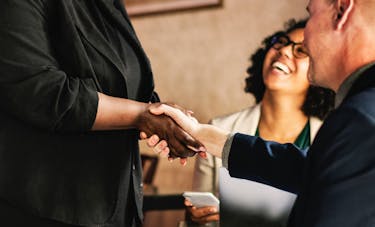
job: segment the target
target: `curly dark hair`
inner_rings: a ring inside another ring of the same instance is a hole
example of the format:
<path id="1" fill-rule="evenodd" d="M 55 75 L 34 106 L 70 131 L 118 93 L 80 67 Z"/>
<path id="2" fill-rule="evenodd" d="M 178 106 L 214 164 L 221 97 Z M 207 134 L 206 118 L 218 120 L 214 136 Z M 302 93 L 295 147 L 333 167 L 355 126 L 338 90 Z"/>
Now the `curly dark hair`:
<path id="1" fill-rule="evenodd" d="M 264 39 L 261 46 L 255 53 L 251 55 L 250 60 L 252 64 L 247 70 L 248 76 L 245 80 L 246 84 L 245 88 L 245 92 L 250 93 L 254 95 L 257 103 L 259 103 L 263 98 L 265 90 L 265 86 L 262 74 L 263 64 L 266 54 L 271 47 L 270 45 L 272 37 L 284 33 L 289 33 L 297 29 L 301 28 L 305 28 L 307 20 L 305 19 L 297 21 L 295 19 L 291 19 L 285 23 L 285 27 L 284 31 L 278 31 Z M 324 119 L 327 115 L 333 108 L 334 102 L 334 92 L 328 89 L 310 85 L 306 97 L 304 104 L 301 108 L 306 116 L 314 116 L 319 118 Z"/>

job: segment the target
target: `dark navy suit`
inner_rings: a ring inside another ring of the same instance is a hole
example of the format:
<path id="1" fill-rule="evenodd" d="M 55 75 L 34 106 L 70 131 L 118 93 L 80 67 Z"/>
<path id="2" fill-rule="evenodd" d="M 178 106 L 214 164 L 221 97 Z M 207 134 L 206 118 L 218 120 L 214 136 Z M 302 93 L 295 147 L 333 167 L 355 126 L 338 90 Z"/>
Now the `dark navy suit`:
<path id="1" fill-rule="evenodd" d="M 242 134 L 235 134 L 229 155 L 228 168 L 231 175 L 235 177 L 244 178 L 261 182 L 286 190 L 297 193 L 298 196 L 291 214 L 288 226 L 297 227 L 375 227 L 375 78 L 375 67 L 373 66 L 360 75 L 351 88 L 348 94 L 339 107 L 328 116 L 307 153 L 298 149 L 290 144 L 280 144 L 264 141 L 260 138 L 247 136 Z"/>

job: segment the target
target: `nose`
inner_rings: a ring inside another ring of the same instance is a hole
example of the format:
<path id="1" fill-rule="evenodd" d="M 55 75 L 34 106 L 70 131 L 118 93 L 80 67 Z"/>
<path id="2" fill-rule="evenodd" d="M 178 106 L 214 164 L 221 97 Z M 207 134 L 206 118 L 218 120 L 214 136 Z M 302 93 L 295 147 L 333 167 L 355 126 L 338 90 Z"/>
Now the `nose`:
<path id="1" fill-rule="evenodd" d="M 290 45 L 283 46 L 283 47 L 279 49 L 279 53 L 283 56 L 284 56 L 290 59 L 293 57 L 293 51 L 292 44 L 288 44 Z"/>

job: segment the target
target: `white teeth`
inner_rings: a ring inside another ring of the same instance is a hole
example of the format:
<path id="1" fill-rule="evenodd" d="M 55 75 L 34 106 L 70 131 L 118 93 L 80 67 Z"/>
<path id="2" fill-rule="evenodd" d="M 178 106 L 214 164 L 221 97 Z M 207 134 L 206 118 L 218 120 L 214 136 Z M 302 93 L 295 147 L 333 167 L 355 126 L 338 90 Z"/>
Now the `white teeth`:
<path id="1" fill-rule="evenodd" d="M 286 74 L 292 73 L 291 72 L 288 66 L 280 62 L 277 61 L 273 63 L 272 66 L 274 68 L 278 69 L 282 71 Z"/>

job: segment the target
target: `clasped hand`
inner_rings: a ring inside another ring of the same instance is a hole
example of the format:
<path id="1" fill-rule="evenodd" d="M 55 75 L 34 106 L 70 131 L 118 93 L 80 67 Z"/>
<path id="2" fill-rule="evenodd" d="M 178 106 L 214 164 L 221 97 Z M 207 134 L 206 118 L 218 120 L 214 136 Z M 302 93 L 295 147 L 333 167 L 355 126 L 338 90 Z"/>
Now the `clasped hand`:
<path id="1" fill-rule="evenodd" d="M 137 121 L 138 127 L 141 132 L 140 136 L 142 140 L 148 138 L 147 144 L 151 147 L 153 147 L 156 152 L 169 156 L 169 159 L 181 158 L 181 164 L 186 164 L 186 157 L 191 157 L 198 153 L 203 157 L 205 157 L 205 148 L 201 143 L 190 135 L 185 129 L 181 128 L 177 121 L 170 116 L 164 114 L 164 107 L 172 108 L 180 114 L 187 115 L 190 122 L 185 122 L 185 124 L 191 124 L 192 127 L 197 124 L 196 119 L 191 116 L 192 112 L 191 111 L 187 111 L 176 105 L 156 103 L 148 105 L 147 109 L 140 115 Z"/>

